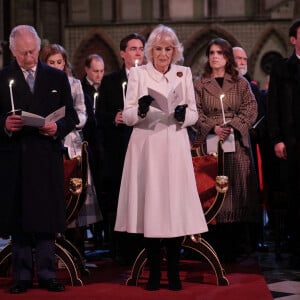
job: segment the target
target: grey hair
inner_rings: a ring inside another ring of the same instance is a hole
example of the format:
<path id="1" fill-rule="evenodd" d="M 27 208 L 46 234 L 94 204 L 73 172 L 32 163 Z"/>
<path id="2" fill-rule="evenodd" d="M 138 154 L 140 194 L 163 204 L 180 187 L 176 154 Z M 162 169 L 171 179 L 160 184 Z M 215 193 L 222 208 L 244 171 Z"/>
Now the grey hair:
<path id="1" fill-rule="evenodd" d="M 21 36 L 25 33 L 31 33 L 34 37 L 36 40 L 38 46 L 38 50 L 40 50 L 41 46 L 41 40 L 36 31 L 35 28 L 29 25 L 19 25 L 15 27 L 14 27 L 11 32 L 9 38 L 9 42 L 10 46 L 9 46 L 11 50 L 15 50 L 15 38 Z"/>
<path id="2" fill-rule="evenodd" d="M 174 51 L 172 59 L 172 63 L 178 63 L 178 62 L 182 63 L 184 59 L 183 58 L 183 47 L 181 43 L 180 43 L 176 34 L 174 30 L 171 28 L 167 26 L 160 24 L 152 31 L 145 46 L 145 58 L 146 56 L 148 62 L 153 62 L 153 56 L 152 52 L 153 48 L 163 42 L 169 43 L 174 49 Z"/>

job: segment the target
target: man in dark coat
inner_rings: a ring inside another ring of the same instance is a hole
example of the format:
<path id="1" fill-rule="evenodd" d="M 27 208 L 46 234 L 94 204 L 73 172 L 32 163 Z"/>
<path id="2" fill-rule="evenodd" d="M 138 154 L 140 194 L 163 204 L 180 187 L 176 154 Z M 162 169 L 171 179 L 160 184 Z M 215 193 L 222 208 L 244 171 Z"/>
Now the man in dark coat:
<path id="1" fill-rule="evenodd" d="M 292 55 L 288 58 L 280 60 L 273 64 L 270 76 L 270 80 L 267 110 L 267 117 L 268 129 L 272 145 L 273 145 L 275 154 L 281 161 L 282 170 L 286 170 L 277 175 L 283 179 L 282 183 L 284 184 L 287 197 L 287 201 L 286 205 L 288 212 L 287 221 L 287 227 L 290 244 L 291 256 L 291 263 L 295 266 L 300 267 L 300 18 L 293 22 L 289 29 L 289 39 L 294 48 Z"/>
<path id="2" fill-rule="evenodd" d="M 86 124 L 83 129 L 84 138 L 92 145 L 97 137 L 95 136 L 96 132 L 96 123 L 94 113 L 95 115 L 96 106 L 98 105 L 99 95 L 99 91 L 102 79 L 104 75 L 105 66 L 103 58 L 97 54 L 90 54 L 85 60 L 85 70 L 86 74 L 82 80 L 82 87 L 85 94 L 85 104 L 87 109 L 88 119 Z"/>
<path id="3" fill-rule="evenodd" d="M 96 111 L 96 118 L 99 130 L 103 135 L 104 160 L 103 173 L 103 188 L 102 211 L 107 227 L 108 239 L 111 246 L 112 254 L 116 258 L 125 263 L 132 263 L 132 259 L 135 254 L 127 247 L 128 251 L 123 249 L 123 253 L 115 253 L 122 245 L 115 245 L 115 241 L 112 235 L 114 226 L 120 185 L 121 181 L 124 160 L 132 128 L 124 124 L 122 118 L 122 112 L 124 105 L 128 73 L 131 67 L 139 65 L 143 63 L 145 38 L 141 35 L 136 33 L 132 33 L 123 38 L 120 43 L 120 55 L 124 62 L 123 67 L 119 70 L 111 73 L 104 76 L 100 87 L 99 96 L 100 97 Z M 130 242 L 124 240 L 121 244 L 129 246 Z M 123 234 L 118 233 L 120 241 Z"/>
<path id="4" fill-rule="evenodd" d="M 101 194 L 102 190 L 101 185 L 102 181 L 103 161 L 103 145 L 102 132 L 98 130 L 97 124 L 95 116 L 95 111 L 99 101 L 99 91 L 102 79 L 104 75 L 105 65 L 103 58 L 98 54 L 94 53 L 87 56 L 85 60 L 85 75 L 81 82 L 85 97 L 85 102 L 88 118 L 83 130 L 82 129 L 84 138 L 88 143 L 89 157 L 90 166 L 93 179 L 96 190 L 99 206 L 101 206 L 102 196 Z M 101 248 L 103 242 L 102 233 L 102 221 L 94 224 L 90 227 L 93 234 L 94 249 Z"/>
<path id="5" fill-rule="evenodd" d="M 64 285 L 57 280 L 55 273 L 56 268 L 54 248 L 56 234 L 65 231 L 65 208 L 63 163 L 61 139 L 74 128 L 78 120 L 73 104 L 69 83 L 65 72 L 49 67 L 42 63 L 38 59 L 41 41 L 33 27 L 26 25 L 21 25 L 14 28 L 10 35 L 10 48 L 15 60 L 0 72 L 0 157 L 1 171 L 0 175 L 1 189 L 0 214 L 0 234 L 10 234 L 12 238 L 12 266 L 14 283 L 10 290 L 11 293 L 25 293 L 28 288 L 32 287 L 34 274 L 32 248 L 35 248 L 35 258 L 38 282 L 40 287 L 56 292 L 64 290 Z M 15 108 L 45 117 L 65 105 L 65 116 L 55 122 L 51 122 L 41 127 L 26 126 L 20 116 L 11 109 Z M 28 81 L 30 76 L 33 76 L 34 86 L 31 90 Z"/>
<path id="6" fill-rule="evenodd" d="M 100 55 L 96 54 L 90 54 L 85 60 L 85 70 L 86 74 L 82 80 L 82 88 L 84 92 L 85 96 L 85 102 L 88 118 L 86 123 L 82 130 L 83 132 L 84 139 L 88 142 L 90 154 L 90 165 L 97 194 L 98 198 L 98 201 L 100 201 L 100 195 L 101 191 L 100 187 L 102 163 L 103 158 L 102 139 L 101 132 L 98 132 L 96 120 L 95 115 L 96 106 L 98 105 L 99 97 L 99 91 L 101 82 L 104 75 L 105 64 L 103 59 Z"/>

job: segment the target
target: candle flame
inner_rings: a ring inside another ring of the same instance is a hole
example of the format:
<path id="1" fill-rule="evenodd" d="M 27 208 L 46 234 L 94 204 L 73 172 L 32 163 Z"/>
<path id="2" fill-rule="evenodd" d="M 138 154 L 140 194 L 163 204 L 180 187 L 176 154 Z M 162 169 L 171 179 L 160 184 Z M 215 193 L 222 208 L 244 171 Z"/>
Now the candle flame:
<path id="1" fill-rule="evenodd" d="M 122 84 L 122 88 L 124 89 L 127 83 L 125 80 Z"/>
<path id="2" fill-rule="evenodd" d="M 222 94 L 221 93 L 220 97 L 221 102 L 225 96 L 226 95 Z"/>
<path id="3" fill-rule="evenodd" d="M 138 65 L 139 61 L 137 58 L 135 61 L 135 67 L 139 66 Z"/>
<path id="4" fill-rule="evenodd" d="M 10 80 L 9 84 L 10 88 L 13 84 L 14 82 L 14 80 Z"/>

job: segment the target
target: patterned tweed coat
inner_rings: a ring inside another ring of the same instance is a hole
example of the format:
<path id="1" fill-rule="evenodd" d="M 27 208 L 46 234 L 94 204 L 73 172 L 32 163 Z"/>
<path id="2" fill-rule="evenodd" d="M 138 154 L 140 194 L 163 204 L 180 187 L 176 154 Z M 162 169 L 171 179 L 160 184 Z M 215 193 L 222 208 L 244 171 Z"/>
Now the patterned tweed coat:
<path id="1" fill-rule="evenodd" d="M 222 208 L 217 217 L 217 221 L 222 223 L 250 221 L 259 221 L 259 205 L 257 185 L 255 179 L 255 173 L 250 156 L 249 139 L 249 130 L 255 122 L 257 115 L 257 104 L 254 96 L 251 91 L 249 84 L 243 77 L 238 77 L 238 81 L 234 81 L 229 74 L 225 74 L 222 88 L 214 78 L 200 78 L 195 81 L 195 88 L 197 104 L 197 108 L 199 113 L 199 118 L 196 126 L 197 128 L 196 145 L 205 144 L 207 134 L 212 133 L 215 126 L 223 123 L 222 109 L 219 95 L 224 94 L 223 103 L 226 121 L 230 121 L 230 126 L 234 129 L 236 152 L 224 153 L 224 175 L 229 176 L 229 188 Z"/>

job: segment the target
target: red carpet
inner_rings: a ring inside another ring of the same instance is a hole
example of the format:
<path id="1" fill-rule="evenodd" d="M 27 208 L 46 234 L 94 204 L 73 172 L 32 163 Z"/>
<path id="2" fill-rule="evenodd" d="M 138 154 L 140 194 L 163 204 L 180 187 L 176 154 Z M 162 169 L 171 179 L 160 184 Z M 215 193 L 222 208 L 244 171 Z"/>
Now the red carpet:
<path id="1" fill-rule="evenodd" d="M 16 299 L 37 300 L 58 300 L 63 299 L 82 300 L 86 299 L 91 300 L 115 300 L 119 299 L 140 300 L 160 299 L 169 300 L 236 300 L 272 300 L 272 296 L 260 271 L 257 262 L 253 259 L 248 259 L 238 264 L 224 265 L 226 272 L 226 276 L 230 284 L 229 286 L 217 286 L 215 276 L 209 265 L 203 262 L 185 260 L 181 261 L 181 271 L 180 275 L 182 280 L 183 290 L 178 292 L 170 291 L 167 288 L 166 271 L 163 269 L 162 287 L 159 291 L 151 292 L 144 290 L 145 285 L 148 273 L 146 267 L 140 278 L 138 286 L 126 286 L 124 284 L 130 273 L 130 268 L 120 267 L 111 262 L 97 262 L 98 269 L 90 269 L 90 275 L 82 278 L 86 285 L 79 287 L 66 286 L 66 291 L 62 293 L 53 293 L 35 288 L 28 291 L 27 293 L 18 295 L 11 295 L 8 291 L 11 284 L 11 278 L 3 277 L 0 278 L 0 300 Z M 60 278 L 67 274 L 62 271 L 58 272 Z M 69 279 L 63 279 L 66 284 L 70 283 Z"/>

